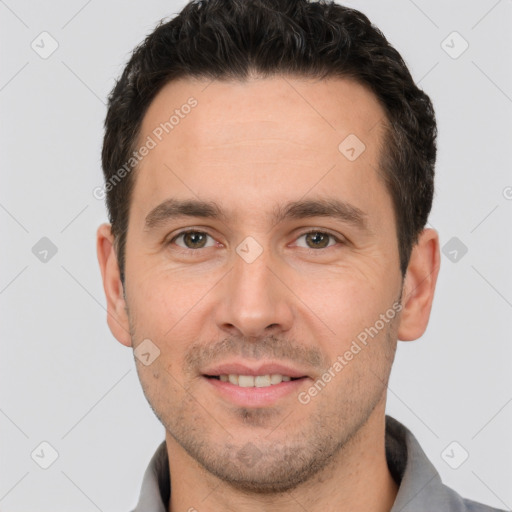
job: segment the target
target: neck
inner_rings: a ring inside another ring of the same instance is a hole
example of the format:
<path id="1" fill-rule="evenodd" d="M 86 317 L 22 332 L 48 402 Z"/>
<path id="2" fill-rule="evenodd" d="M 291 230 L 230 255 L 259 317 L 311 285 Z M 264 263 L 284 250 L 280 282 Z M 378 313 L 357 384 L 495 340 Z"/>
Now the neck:
<path id="1" fill-rule="evenodd" d="M 166 437 L 171 479 L 171 498 L 168 512 L 187 511 L 211 512 L 224 511 L 251 512 L 294 511 L 301 509 L 311 512 L 361 512 L 371 510 L 377 512 L 390 512 L 399 489 L 388 469 L 385 451 L 385 418 L 383 404 L 375 409 L 366 424 L 362 426 L 347 444 L 333 458 L 330 464 L 312 478 L 289 492 L 269 495 L 251 494 L 235 489 L 225 482 L 210 474 L 184 451 L 168 433 Z"/>

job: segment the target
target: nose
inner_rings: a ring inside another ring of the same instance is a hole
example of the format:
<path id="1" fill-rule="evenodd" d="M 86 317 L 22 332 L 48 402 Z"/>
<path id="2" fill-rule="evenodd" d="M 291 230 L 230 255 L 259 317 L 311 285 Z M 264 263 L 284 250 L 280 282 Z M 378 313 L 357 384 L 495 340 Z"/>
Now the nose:
<path id="1" fill-rule="evenodd" d="M 291 329 L 293 322 L 293 295 L 286 283 L 286 277 L 277 262 L 272 259 L 269 250 L 264 250 L 254 261 L 248 262 L 236 254 L 234 258 L 234 264 L 232 269 L 221 282 L 222 286 L 216 290 L 219 294 L 216 312 L 216 322 L 218 327 L 229 335 L 258 339 L 272 334 L 276 335 Z"/>

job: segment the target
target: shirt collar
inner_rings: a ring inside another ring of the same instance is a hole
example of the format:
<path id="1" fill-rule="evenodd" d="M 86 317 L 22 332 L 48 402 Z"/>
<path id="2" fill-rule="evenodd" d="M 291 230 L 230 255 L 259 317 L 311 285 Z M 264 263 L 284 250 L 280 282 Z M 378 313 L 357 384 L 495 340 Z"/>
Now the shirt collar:
<path id="1" fill-rule="evenodd" d="M 399 490 L 392 508 L 390 512 L 430 512 L 434 510 L 448 510 L 452 512 L 462 512 L 468 510 L 465 505 L 465 501 L 454 491 L 442 484 L 439 474 L 429 460 L 412 433 L 402 424 L 390 416 L 386 416 L 386 435 L 385 442 L 387 463 L 393 477 L 399 486 Z M 151 460 L 143 478 L 139 501 L 133 512 L 167 512 L 170 494 L 170 477 L 168 457 L 165 440 L 158 447 Z"/>

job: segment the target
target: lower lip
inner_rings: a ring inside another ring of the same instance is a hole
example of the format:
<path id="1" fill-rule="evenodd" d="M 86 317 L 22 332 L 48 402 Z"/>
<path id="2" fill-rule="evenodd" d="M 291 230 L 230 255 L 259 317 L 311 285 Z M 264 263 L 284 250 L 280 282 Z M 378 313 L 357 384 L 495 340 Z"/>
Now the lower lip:
<path id="1" fill-rule="evenodd" d="M 273 405 L 280 399 L 294 393 L 298 396 L 299 388 L 303 386 L 307 378 L 302 378 L 264 387 L 242 387 L 213 378 L 203 377 L 221 397 L 227 399 L 236 405 L 244 407 L 263 407 Z"/>

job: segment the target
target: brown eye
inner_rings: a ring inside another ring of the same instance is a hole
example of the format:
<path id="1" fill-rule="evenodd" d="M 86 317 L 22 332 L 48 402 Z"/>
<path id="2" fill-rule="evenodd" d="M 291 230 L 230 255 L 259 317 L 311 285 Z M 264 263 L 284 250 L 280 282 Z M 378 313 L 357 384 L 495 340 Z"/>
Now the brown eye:
<path id="1" fill-rule="evenodd" d="M 315 248 L 324 248 L 329 245 L 329 241 L 330 235 L 324 233 L 318 232 L 308 233 L 306 236 L 306 242 L 311 245 Z"/>
<path id="2" fill-rule="evenodd" d="M 323 249 L 335 245 L 336 242 L 339 241 L 335 236 L 329 233 L 320 231 L 310 231 L 299 236 L 299 239 L 304 237 L 305 242 L 307 246 L 298 245 L 309 249 Z M 332 240 L 335 243 L 331 243 Z"/>

